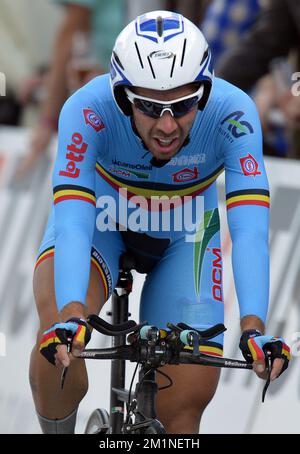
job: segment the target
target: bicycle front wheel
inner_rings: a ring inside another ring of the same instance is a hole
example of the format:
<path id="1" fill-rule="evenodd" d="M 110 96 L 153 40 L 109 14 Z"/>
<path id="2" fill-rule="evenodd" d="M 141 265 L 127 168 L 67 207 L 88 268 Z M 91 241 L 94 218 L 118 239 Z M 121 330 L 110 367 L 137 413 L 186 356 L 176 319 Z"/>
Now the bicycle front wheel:
<path id="1" fill-rule="evenodd" d="M 101 433 L 105 434 L 109 433 L 109 416 L 108 412 L 104 409 L 96 409 L 91 415 L 87 423 L 86 428 L 84 433 L 87 434 L 97 434 Z"/>

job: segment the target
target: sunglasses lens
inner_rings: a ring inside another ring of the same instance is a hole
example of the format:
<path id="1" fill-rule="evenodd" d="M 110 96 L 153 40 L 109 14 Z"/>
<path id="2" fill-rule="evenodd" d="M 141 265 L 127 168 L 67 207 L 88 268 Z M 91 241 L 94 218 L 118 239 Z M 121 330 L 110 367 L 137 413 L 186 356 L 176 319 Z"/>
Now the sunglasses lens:
<path id="1" fill-rule="evenodd" d="M 162 110 L 162 106 L 157 103 L 155 103 L 151 101 L 135 98 L 134 101 L 135 106 L 143 113 L 146 115 L 150 116 L 152 118 L 159 118 Z"/>
<path id="2" fill-rule="evenodd" d="M 197 105 L 198 101 L 198 98 L 199 97 L 196 96 L 180 101 L 176 103 L 172 104 L 172 110 L 175 118 L 178 118 L 187 114 L 188 113 Z"/>

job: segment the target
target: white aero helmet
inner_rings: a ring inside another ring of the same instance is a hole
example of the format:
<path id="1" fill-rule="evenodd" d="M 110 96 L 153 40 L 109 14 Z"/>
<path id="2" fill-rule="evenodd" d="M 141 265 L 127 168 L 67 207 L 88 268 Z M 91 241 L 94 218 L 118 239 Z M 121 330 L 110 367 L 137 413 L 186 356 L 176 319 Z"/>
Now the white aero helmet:
<path id="1" fill-rule="evenodd" d="M 123 88 L 133 86 L 157 90 L 168 90 L 198 81 L 203 84 L 203 95 L 199 102 L 199 109 L 203 110 L 208 100 L 213 80 L 213 71 L 209 47 L 202 33 L 191 21 L 179 14 L 167 11 L 154 11 L 139 16 L 125 27 L 116 40 L 111 59 L 110 78 L 113 96 L 120 110 L 126 115 L 131 115 L 132 110 Z"/>

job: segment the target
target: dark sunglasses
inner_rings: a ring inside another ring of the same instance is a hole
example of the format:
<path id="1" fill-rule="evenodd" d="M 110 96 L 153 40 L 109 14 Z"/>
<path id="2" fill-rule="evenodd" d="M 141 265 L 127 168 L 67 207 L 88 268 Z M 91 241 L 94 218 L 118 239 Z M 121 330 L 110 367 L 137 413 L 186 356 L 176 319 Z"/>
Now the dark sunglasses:
<path id="1" fill-rule="evenodd" d="M 140 111 L 144 114 L 152 118 L 157 119 L 163 115 L 165 111 L 169 111 L 174 118 L 181 118 L 195 108 L 203 95 L 204 89 L 202 84 L 197 91 L 191 94 L 174 100 L 168 101 L 162 101 L 156 100 L 149 98 L 140 96 L 134 93 L 126 87 L 125 90 L 128 100 Z"/>

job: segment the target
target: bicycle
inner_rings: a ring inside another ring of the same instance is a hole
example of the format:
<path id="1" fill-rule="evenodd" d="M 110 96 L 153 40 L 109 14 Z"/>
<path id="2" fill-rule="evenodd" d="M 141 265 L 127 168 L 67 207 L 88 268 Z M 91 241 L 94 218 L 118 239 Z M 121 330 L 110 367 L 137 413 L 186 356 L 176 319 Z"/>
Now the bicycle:
<path id="1" fill-rule="evenodd" d="M 166 388 L 172 385 L 171 378 L 157 369 L 166 364 L 199 364 L 209 366 L 242 369 L 252 369 L 252 364 L 240 360 L 216 357 L 201 353 L 199 349 L 201 341 L 211 339 L 227 330 L 223 324 L 216 325 L 204 331 L 197 330 L 183 323 L 175 325 L 167 323 L 169 330 L 159 329 L 144 322 L 139 324 L 129 319 L 128 306 L 129 295 L 132 290 L 133 277 L 131 271 L 134 267 L 134 259 L 126 252 L 120 259 L 120 270 L 118 283 L 112 297 L 112 325 L 94 314 L 88 317 L 87 322 L 97 331 L 113 338 L 113 346 L 109 348 L 95 349 L 88 349 L 81 353 L 80 358 L 85 359 L 112 359 L 111 372 L 111 383 L 110 410 L 109 414 L 105 409 L 96 409 L 91 415 L 86 426 L 85 434 L 162 434 L 166 432 L 162 424 L 156 417 L 155 401 L 158 388 L 155 378 L 157 373 L 161 373 L 170 380 L 169 384 L 160 389 Z M 125 390 L 125 364 L 127 360 L 137 363 L 129 390 Z M 139 378 L 134 393 L 132 392 L 133 382 L 140 364 Z M 263 401 L 269 383 L 268 379 L 263 391 Z"/>

